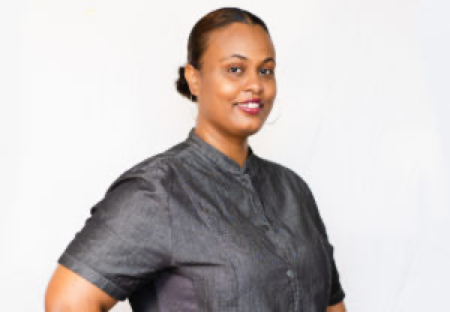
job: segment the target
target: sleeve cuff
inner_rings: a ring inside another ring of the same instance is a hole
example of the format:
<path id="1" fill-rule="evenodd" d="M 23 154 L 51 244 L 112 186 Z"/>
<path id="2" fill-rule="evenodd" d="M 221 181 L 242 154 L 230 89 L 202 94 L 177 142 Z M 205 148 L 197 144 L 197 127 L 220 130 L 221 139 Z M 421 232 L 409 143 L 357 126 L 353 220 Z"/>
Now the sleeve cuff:
<path id="1" fill-rule="evenodd" d="M 328 304 L 329 306 L 334 305 L 342 301 L 345 297 L 345 293 L 342 289 L 342 288 L 330 296 L 329 302 Z"/>
<path id="2" fill-rule="evenodd" d="M 58 263 L 66 267 L 92 283 L 99 288 L 112 297 L 117 300 L 124 301 L 127 297 L 127 293 L 126 291 L 110 281 L 88 266 L 66 253 L 63 253 L 58 260 Z"/>

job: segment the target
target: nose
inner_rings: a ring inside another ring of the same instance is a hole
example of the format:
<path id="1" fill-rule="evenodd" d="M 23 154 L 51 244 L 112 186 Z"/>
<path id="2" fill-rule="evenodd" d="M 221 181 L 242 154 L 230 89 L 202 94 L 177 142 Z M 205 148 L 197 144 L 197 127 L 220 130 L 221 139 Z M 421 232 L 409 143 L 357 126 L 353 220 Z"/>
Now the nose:
<path id="1" fill-rule="evenodd" d="M 252 71 L 252 72 L 248 74 L 246 81 L 246 86 L 245 86 L 247 91 L 251 91 L 253 93 L 257 94 L 261 93 L 263 89 L 263 85 L 261 79 L 261 78 L 257 72 Z"/>

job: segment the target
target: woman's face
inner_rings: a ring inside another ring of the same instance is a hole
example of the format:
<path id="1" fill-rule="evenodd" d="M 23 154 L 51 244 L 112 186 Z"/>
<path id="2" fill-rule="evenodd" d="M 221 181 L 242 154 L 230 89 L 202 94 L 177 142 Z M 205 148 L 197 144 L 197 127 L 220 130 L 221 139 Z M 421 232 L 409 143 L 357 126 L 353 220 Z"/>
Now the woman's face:
<path id="1" fill-rule="evenodd" d="M 276 95 L 276 82 L 274 73 L 275 65 L 275 52 L 273 44 L 269 36 L 261 26 L 235 23 L 214 31 L 210 34 L 206 50 L 202 57 L 202 66 L 199 72 L 188 64 L 191 68 L 186 70 L 191 92 L 197 96 L 198 106 L 198 115 L 197 126 L 225 134 L 244 137 L 255 133 L 262 127 L 272 108 Z M 244 107 L 238 104 L 247 101 L 260 102 L 260 108 Z"/>

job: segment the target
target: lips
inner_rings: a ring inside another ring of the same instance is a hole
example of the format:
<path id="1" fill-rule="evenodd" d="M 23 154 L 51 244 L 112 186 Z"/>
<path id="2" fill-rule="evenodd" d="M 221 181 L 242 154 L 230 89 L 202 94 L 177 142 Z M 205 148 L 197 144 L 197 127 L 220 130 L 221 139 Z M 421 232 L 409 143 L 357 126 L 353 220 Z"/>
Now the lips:
<path id="1" fill-rule="evenodd" d="M 253 98 L 242 102 L 235 103 L 235 106 L 241 110 L 243 112 L 249 115 L 253 115 L 254 116 L 259 114 L 262 109 L 263 105 L 263 101 L 260 99 Z"/>
<path id="2" fill-rule="evenodd" d="M 242 107 L 254 108 L 263 107 L 263 105 L 264 105 L 262 100 L 257 98 L 253 98 L 242 102 L 235 103 L 235 105 L 238 105 Z"/>

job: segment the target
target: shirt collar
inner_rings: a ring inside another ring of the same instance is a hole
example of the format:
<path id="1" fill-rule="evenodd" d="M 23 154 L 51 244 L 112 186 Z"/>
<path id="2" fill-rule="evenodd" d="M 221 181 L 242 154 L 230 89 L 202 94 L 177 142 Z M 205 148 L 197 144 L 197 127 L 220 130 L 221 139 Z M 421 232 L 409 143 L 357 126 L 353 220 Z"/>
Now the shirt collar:
<path id="1" fill-rule="evenodd" d="M 222 169 L 236 174 L 241 174 L 249 173 L 253 174 L 256 173 L 256 156 L 251 148 L 248 144 L 248 156 L 242 168 L 239 163 L 232 159 L 199 136 L 199 135 L 195 133 L 195 126 L 189 132 L 186 142 L 197 148 L 193 149 L 199 154 L 214 162 L 218 166 Z"/>

